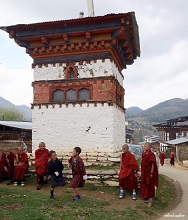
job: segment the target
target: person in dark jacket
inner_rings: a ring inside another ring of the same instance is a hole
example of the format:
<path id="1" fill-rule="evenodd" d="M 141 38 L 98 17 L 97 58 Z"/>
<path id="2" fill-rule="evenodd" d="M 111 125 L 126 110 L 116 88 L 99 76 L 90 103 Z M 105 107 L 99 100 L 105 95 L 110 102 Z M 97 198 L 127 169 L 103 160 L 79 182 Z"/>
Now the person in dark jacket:
<path id="1" fill-rule="evenodd" d="M 50 160 L 48 163 L 48 175 L 50 175 L 51 179 L 51 184 L 50 195 L 50 199 L 54 199 L 54 188 L 60 186 L 65 186 L 66 184 L 64 177 L 62 173 L 64 167 L 62 163 L 57 157 L 57 155 L 55 151 L 52 150 L 49 152 Z"/>

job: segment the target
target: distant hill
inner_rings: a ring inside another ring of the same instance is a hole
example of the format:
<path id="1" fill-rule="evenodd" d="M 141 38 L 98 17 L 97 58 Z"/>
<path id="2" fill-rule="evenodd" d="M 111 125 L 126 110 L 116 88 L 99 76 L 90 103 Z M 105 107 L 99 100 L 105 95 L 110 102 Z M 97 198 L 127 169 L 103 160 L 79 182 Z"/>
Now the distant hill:
<path id="1" fill-rule="evenodd" d="M 128 108 L 126 109 L 126 113 L 127 117 L 130 117 L 135 116 L 141 114 L 141 113 L 143 110 L 141 108 L 133 106 L 133 107 Z"/>
<path id="2" fill-rule="evenodd" d="M 13 108 L 16 106 L 13 104 L 9 101 L 1 97 L 0 98 L 0 107 L 5 108 Z"/>
<path id="3" fill-rule="evenodd" d="M 136 114 L 135 113 L 135 107 L 131 107 L 126 110 L 127 114 L 127 118 L 134 117 L 144 117 L 145 119 L 146 120 L 150 122 L 162 122 L 168 119 L 175 118 L 180 116 L 184 116 L 188 115 L 188 99 L 174 98 L 160 103 L 148 109 L 141 111 Z M 132 112 L 131 108 L 133 108 L 134 111 Z"/>
<path id="4" fill-rule="evenodd" d="M 25 105 L 15 105 L 9 101 L 1 97 L 0 98 L 0 106 L 1 108 L 14 109 L 18 110 L 21 114 L 22 113 L 23 116 L 25 121 L 32 121 L 32 117 L 31 108 Z M 1 118 L 0 120 L 2 120 Z"/>
<path id="5" fill-rule="evenodd" d="M 188 116 L 188 99 L 175 98 L 160 103 L 152 107 L 145 110 L 141 110 L 140 108 L 136 107 L 131 107 L 126 109 L 126 121 L 128 121 L 128 127 L 135 129 L 135 131 L 133 135 L 133 143 L 138 143 L 143 141 L 142 137 L 147 135 L 158 134 L 157 130 L 152 126 L 152 124 L 165 121 L 168 119 L 170 119 L 182 116 Z"/>

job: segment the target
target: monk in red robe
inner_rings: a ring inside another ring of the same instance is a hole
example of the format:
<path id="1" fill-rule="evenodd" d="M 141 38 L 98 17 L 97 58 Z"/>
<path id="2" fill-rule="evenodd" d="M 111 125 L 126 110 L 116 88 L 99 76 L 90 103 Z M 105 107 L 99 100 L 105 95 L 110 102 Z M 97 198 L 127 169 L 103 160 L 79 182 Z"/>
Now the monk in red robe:
<path id="1" fill-rule="evenodd" d="M 175 155 L 174 152 L 171 152 L 170 157 L 170 165 L 173 166 L 174 166 L 175 159 Z"/>
<path id="2" fill-rule="evenodd" d="M 23 148 L 22 147 L 18 149 L 18 153 L 15 154 L 14 165 L 14 186 L 17 186 L 19 181 L 20 183 L 21 181 L 21 186 L 25 186 L 24 175 L 25 173 L 28 169 L 29 168 L 28 157 Z"/>
<path id="3" fill-rule="evenodd" d="M 8 180 L 7 185 L 9 185 L 13 182 L 14 168 L 14 154 L 8 149 L 4 149 L 4 150 L 1 156 L 0 161 L 0 182 L 3 180 L 1 179 L 8 178 L 9 182 Z"/>
<path id="4" fill-rule="evenodd" d="M 73 178 L 71 182 L 70 187 L 74 189 L 75 195 L 76 195 L 73 200 L 76 201 L 80 200 L 80 196 L 78 188 L 83 187 L 84 187 L 85 181 L 87 178 L 86 172 L 83 160 L 82 159 L 79 155 L 81 152 L 81 148 L 79 147 L 75 147 L 73 150 L 73 155 L 69 160 L 69 167 L 72 168 L 72 172 Z"/>
<path id="5" fill-rule="evenodd" d="M 35 152 L 35 161 L 34 165 L 36 170 L 37 178 L 37 185 L 36 189 L 39 190 L 41 189 L 41 184 L 42 184 L 46 183 L 47 179 L 47 171 L 49 156 L 49 151 L 46 147 L 44 142 L 40 142 L 39 145 L 39 150 L 38 148 Z"/>
<path id="6" fill-rule="evenodd" d="M 126 144 L 122 146 L 122 150 L 120 166 L 119 180 L 120 190 L 119 198 L 122 199 L 124 196 L 124 189 L 127 189 L 133 191 L 133 194 L 132 199 L 135 200 L 137 199 L 136 191 L 137 185 L 137 173 L 139 170 L 139 166 L 134 156 L 129 151 L 129 146 Z"/>
<path id="7" fill-rule="evenodd" d="M 162 151 L 159 156 L 161 166 L 165 165 L 164 164 L 165 155 L 163 151 Z"/>
<path id="8" fill-rule="evenodd" d="M 155 195 L 155 187 L 159 188 L 158 187 L 158 170 L 156 160 L 156 158 L 154 154 L 151 150 L 151 144 L 149 143 L 145 143 L 144 148 L 144 152 L 142 156 L 141 169 L 141 195 L 145 202 L 151 204 Z"/>

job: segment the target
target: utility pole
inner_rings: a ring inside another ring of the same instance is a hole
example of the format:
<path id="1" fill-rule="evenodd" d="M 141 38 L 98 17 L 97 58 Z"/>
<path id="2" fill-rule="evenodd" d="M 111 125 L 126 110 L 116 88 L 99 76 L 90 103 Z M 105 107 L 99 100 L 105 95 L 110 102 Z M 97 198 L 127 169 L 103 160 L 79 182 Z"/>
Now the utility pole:
<path id="1" fill-rule="evenodd" d="M 94 17 L 95 16 L 94 13 L 94 7 L 93 0 L 87 0 L 88 10 L 88 17 Z"/>

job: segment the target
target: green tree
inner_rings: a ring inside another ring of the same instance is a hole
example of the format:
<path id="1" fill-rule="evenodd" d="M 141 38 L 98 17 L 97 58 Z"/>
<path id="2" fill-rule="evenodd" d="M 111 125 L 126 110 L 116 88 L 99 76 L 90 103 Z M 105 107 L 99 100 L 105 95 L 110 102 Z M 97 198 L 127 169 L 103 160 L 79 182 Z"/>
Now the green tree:
<path id="1" fill-rule="evenodd" d="M 23 117 L 22 113 L 15 109 L 12 109 L 0 108 L 0 120 L 11 121 L 24 121 L 24 115 Z"/>

